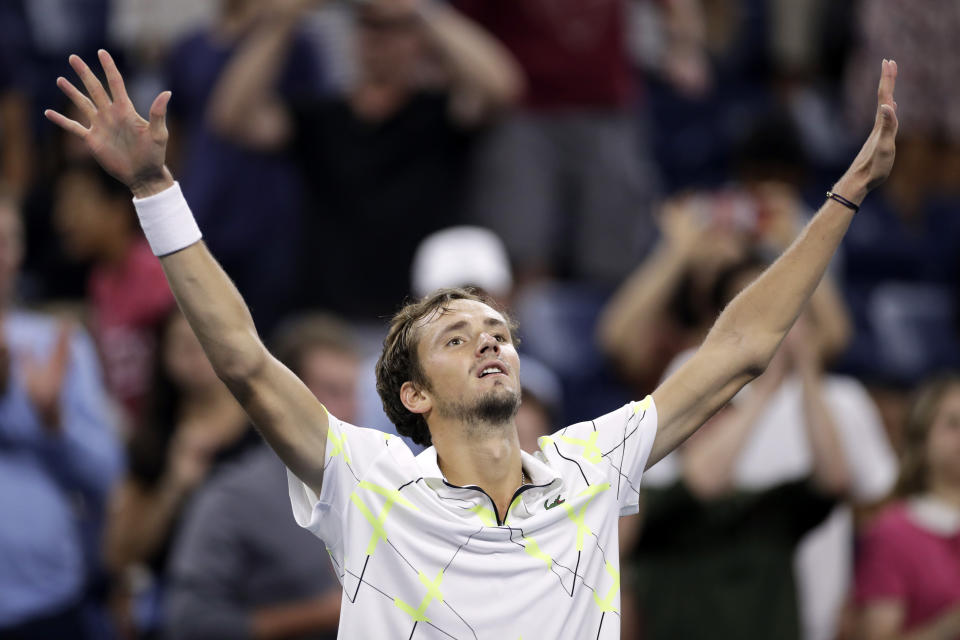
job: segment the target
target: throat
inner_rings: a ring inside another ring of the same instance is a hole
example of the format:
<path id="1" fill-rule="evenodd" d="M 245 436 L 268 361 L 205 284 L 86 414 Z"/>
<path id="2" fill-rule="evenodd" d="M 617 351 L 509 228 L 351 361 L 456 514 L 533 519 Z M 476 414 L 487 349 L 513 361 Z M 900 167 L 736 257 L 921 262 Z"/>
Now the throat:
<path id="1" fill-rule="evenodd" d="M 476 486 L 482 489 L 496 505 L 497 511 L 503 518 L 515 493 L 524 483 L 525 476 L 522 469 L 519 444 L 515 428 L 506 433 L 477 442 L 469 438 L 460 437 L 453 441 L 442 438 L 438 440 L 434 439 L 439 467 L 449 482 L 459 486 Z"/>

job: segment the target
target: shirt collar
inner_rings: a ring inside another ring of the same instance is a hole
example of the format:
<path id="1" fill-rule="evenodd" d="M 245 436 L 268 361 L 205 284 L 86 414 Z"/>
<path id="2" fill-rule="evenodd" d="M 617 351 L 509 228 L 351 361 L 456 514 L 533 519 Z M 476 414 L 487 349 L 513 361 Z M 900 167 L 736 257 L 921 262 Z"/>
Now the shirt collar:
<path id="1" fill-rule="evenodd" d="M 548 487 L 552 489 L 562 483 L 562 477 L 551 467 L 535 455 L 531 455 L 525 451 L 521 451 L 521 464 L 530 484 L 536 487 Z M 451 486 L 439 468 L 437 460 L 437 453 L 435 447 L 429 446 L 414 458 L 425 480 L 429 486 L 444 484 Z"/>
<path id="2" fill-rule="evenodd" d="M 960 533 L 960 511 L 956 507 L 929 495 L 916 496 L 908 502 L 908 510 L 914 522 L 928 531 L 937 535 L 950 537 Z"/>

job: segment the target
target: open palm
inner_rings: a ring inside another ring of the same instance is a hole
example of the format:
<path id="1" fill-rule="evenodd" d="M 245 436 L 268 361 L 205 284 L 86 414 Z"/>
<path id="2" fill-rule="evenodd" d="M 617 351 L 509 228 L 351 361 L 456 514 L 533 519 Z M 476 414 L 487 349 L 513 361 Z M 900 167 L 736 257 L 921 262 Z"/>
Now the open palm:
<path id="1" fill-rule="evenodd" d="M 888 178 L 893 166 L 895 157 L 895 140 L 898 128 L 897 104 L 894 98 L 895 83 L 898 71 L 896 61 L 884 59 L 882 63 L 881 75 L 878 91 L 878 103 L 874 127 L 852 165 L 864 171 L 868 181 L 866 189 L 871 190 Z"/>
<path id="2" fill-rule="evenodd" d="M 154 101 L 150 109 L 148 121 L 138 115 L 126 92 L 122 77 L 108 52 L 100 49 L 98 56 L 106 77 L 110 91 L 110 95 L 83 60 L 74 54 L 68 59 L 87 91 L 86 95 L 63 77 L 57 78 L 57 85 L 91 124 L 87 127 L 53 110 L 45 110 L 46 117 L 59 126 L 83 139 L 88 149 L 103 168 L 123 183 L 133 188 L 138 184 L 167 176 L 164 164 L 168 136 L 165 124 L 166 107 L 171 95 L 169 91 L 161 93 Z"/>

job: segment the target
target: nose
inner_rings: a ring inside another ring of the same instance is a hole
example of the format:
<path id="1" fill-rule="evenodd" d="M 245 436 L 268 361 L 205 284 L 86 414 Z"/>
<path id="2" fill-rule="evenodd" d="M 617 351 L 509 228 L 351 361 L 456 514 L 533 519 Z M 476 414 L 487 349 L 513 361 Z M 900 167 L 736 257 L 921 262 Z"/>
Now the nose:
<path id="1" fill-rule="evenodd" d="M 498 355 L 500 351 L 500 344 L 492 335 L 486 332 L 481 333 L 478 341 L 477 352 L 478 355 L 484 354 L 490 351 Z"/>

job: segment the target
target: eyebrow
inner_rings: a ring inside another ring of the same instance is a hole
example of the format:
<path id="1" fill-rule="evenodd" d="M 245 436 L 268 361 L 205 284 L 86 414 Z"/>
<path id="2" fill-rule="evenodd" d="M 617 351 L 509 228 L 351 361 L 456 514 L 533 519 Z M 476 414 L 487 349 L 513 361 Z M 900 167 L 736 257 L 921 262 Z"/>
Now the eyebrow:
<path id="1" fill-rule="evenodd" d="M 468 322 L 462 319 L 449 325 L 442 330 L 437 337 L 441 337 L 451 332 L 461 330 L 468 326 Z M 502 319 L 491 317 L 486 317 L 483 324 L 488 327 L 506 327 L 506 323 Z"/>

